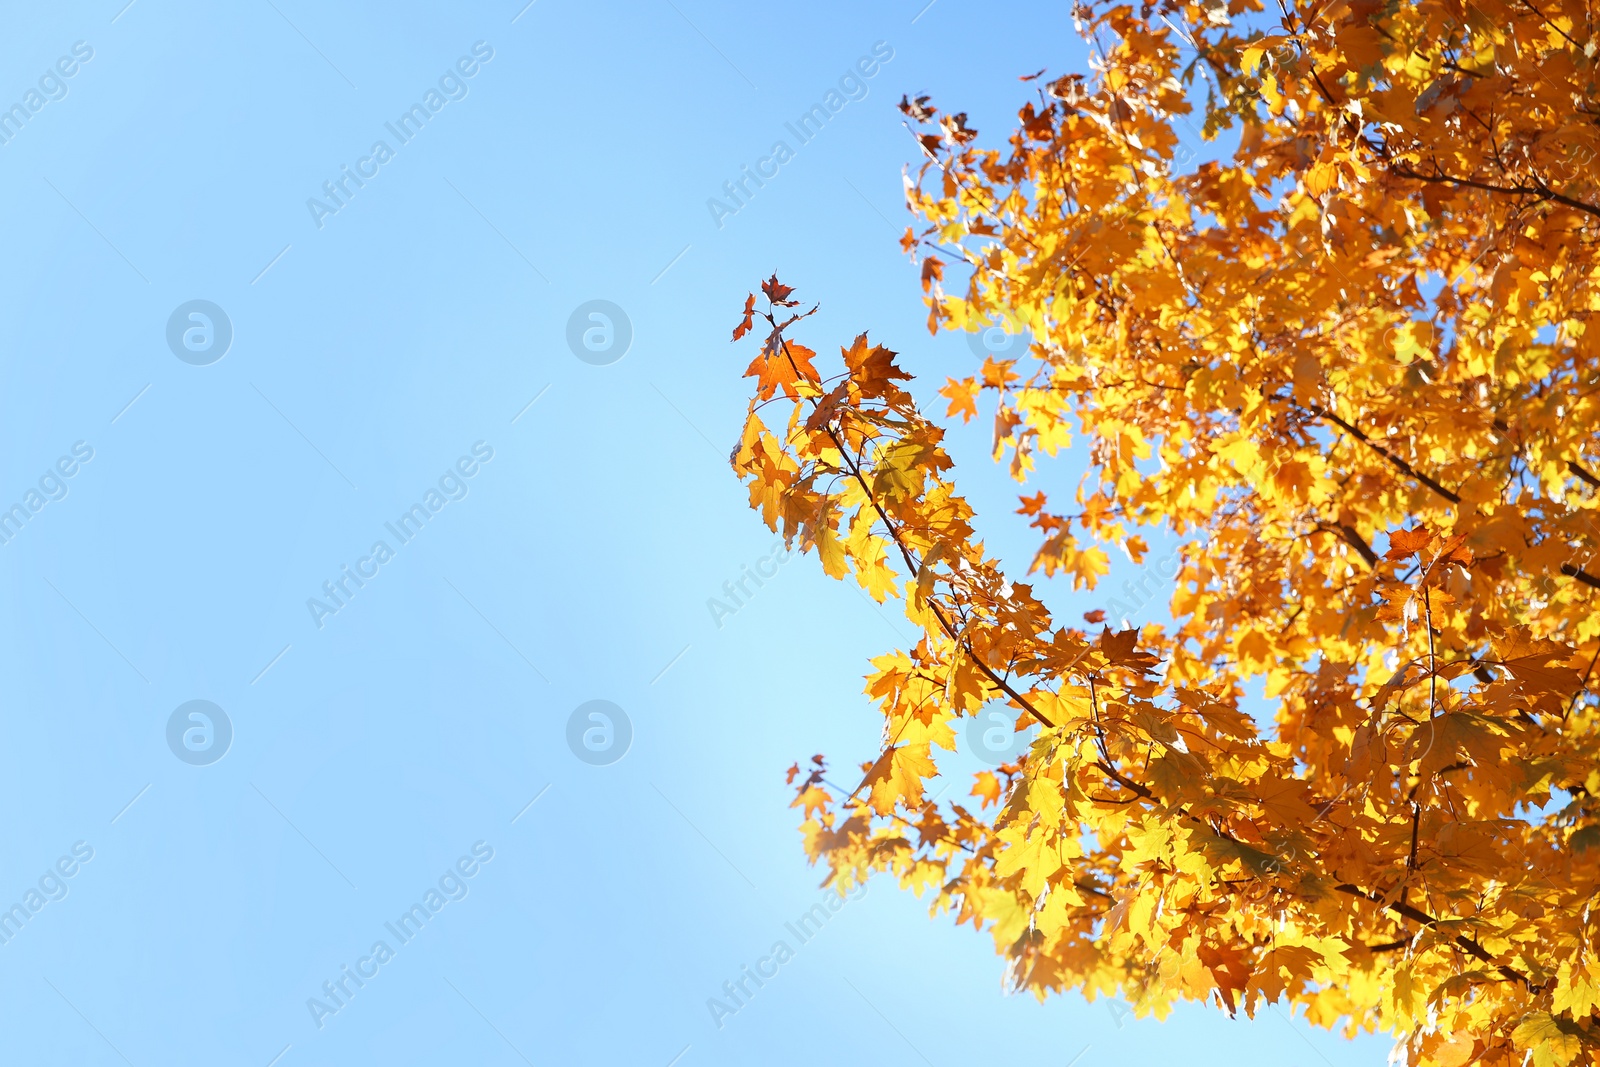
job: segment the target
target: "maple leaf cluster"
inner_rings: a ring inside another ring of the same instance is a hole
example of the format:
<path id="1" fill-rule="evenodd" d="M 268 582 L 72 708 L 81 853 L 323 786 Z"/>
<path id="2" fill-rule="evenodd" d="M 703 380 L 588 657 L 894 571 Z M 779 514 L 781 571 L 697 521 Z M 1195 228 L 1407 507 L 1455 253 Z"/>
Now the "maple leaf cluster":
<path id="1" fill-rule="evenodd" d="M 758 384 L 733 465 L 767 524 L 882 602 L 896 597 L 921 635 L 914 646 L 873 658 L 865 690 L 884 715 L 884 744 L 852 791 L 831 784 L 820 756 L 796 787 L 806 851 L 841 889 L 881 871 L 992 936 L 1014 989 L 1118 996 L 1159 1017 L 1184 998 L 1250 1014 L 1282 1002 L 1328 1028 L 1389 1032 L 1408 1065 L 1600 1063 L 1600 703 L 1593 692 L 1600 640 L 1600 361 L 1600 11 L 1568 0 L 1345 0 L 1268 8 L 1256 0 L 1078 4 L 1094 75 L 1042 78 L 1004 147 L 985 147 L 961 114 L 942 117 L 927 96 L 901 102 L 926 163 L 905 184 L 931 331 L 1025 326 L 1032 348 L 944 383 L 945 419 L 994 411 L 993 454 L 1024 484 L 1077 437 L 1088 443 L 1088 470 L 1071 499 L 1021 498 L 1041 542 L 1027 568 L 1093 589 L 1113 545 L 1142 556 L 1144 526 L 1180 540 L 1167 624 L 1116 633 L 1058 622 L 1032 589 L 985 552 L 942 446 L 943 428 L 918 408 L 894 353 L 856 337 L 831 379 L 789 334 L 807 316 L 775 276 L 747 301 L 736 340 L 763 318 L 769 330 L 747 372 Z M 997 701 L 1040 732 L 1018 761 L 976 775 L 969 800 L 934 803 L 928 793 L 967 718 Z M 1182 171 L 1179 140 L 1228 134 L 1233 153 Z M 1245 713 L 1246 692 L 1265 692 L 1271 723 Z"/>

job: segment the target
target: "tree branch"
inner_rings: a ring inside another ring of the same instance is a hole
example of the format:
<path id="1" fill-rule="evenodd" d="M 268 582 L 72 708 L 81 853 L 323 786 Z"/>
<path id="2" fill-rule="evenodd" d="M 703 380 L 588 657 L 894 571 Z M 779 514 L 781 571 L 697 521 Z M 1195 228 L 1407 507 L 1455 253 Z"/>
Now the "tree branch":
<path id="1" fill-rule="evenodd" d="M 1600 488 L 1600 479 L 1585 469 L 1576 462 L 1569 460 L 1567 464 L 1569 472 L 1573 474 L 1590 485 L 1595 488 Z"/>
<path id="2" fill-rule="evenodd" d="M 824 424 L 824 428 L 865 497 L 871 505 L 899 550 L 911 576 L 916 577 L 921 569 L 903 540 L 900 531 L 885 513 L 860 471 L 860 464 L 851 454 L 831 423 Z M 930 598 L 928 604 L 946 635 L 960 648 L 964 649 L 991 683 L 1048 729 L 1056 725 L 1038 710 L 999 675 L 957 633 L 940 606 Z M 802 377 L 787 344 L 787 339 L 779 332 L 779 342 L 797 377 Z M 807 398 L 814 412 L 818 406 L 816 398 Z"/>
<path id="3" fill-rule="evenodd" d="M 1408 476 L 1420 482 L 1451 503 L 1458 504 L 1462 501 L 1457 494 L 1445 488 L 1435 480 L 1417 471 L 1406 461 L 1372 440 L 1353 425 L 1332 412 L 1319 406 L 1311 406 L 1308 410 L 1345 430 Z"/>
<path id="4" fill-rule="evenodd" d="M 1561 573 L 1591 587 L 1600 589 L 1600 578 L 1587 572 L 1582 568 L 1571 564 L 1563 563 L 1560 568 Z"/>
<path id="5" fill-rule="evenodd" d="M 1322 528 L 1339 534 L 1341 538 L 1361 556 L 1370 568 L 1375 568 L 1379 561 L 1379 557 L 1369 544 L 1351 524 L 1325 524 Z"/>
<path id="6" fill-rule="evenodd" d="M 1438 926 L 1438 920 L 1413 906 L 1399 900 L 1385 904 L 1381 897 L 1348 883 L 1340 883 L 1334 887 L 1337 891 L 1366 899 L 1397 914 L 1430 927 Z M 1500 964 L 1477 942 L 1462 935 L 1456 935 L 1452 940 L 1475 958 L 1498 969 L 1502 974 L 1528 985 L 1530 980 L 1518 970 Z"/>
<path id="7" fill-rule="evenodd" d="M 1476 180 L 1448 175 L 1440 171 L 1433 175 L 1422 174 L 1402 165 L 1391 165 L 1391 172 L 1398 176 L 1428 183 L 1445 183 L 1477 189 L 1483 191 L 1508 195 L 1524 195 L 1557 202 L 1600 218 L 1600 207 L 1566 196 L 1551 189 L 1542 182 L 1532 185 L 1498 186 Z"/>

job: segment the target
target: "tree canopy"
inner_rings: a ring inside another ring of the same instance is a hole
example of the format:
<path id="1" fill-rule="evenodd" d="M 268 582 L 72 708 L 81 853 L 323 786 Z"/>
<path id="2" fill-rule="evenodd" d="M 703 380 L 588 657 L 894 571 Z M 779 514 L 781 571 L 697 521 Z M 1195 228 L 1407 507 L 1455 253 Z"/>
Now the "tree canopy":
<path id="1" fill-rule="evenodd" d="M 1600 1063 L 1600 736 L 1594 674 L 1600 643 L 1600 344 L 1600 141 L 1596 9 L 1567 0 L 1348 0 L 1269 8 L 1256 0 L 1077 5 L 1091 73 L 1032 77 L 1016 129 L 997 147 L 925 97 L 901 101 L 925 160 L 907 179 L 907 251 L 920 266 L 930 330 L 977 331 L 998 322 L 1031 338 L 1019 359 L 991 357 L 940 389 L 947 410 L 924 412 L 895 353 L 860 336 L 841 347 L 842 373 L 796 339 L 810 313 L 775 276 L 747 300 L 734 340 L 761 324 L 750 413 L 732 462 L 767 524 L 881 602 L 898 598 L 920 639 L 872 659 L 865 690 L 884 714 L 882 752 L 848 793 L 821 757 L 792 770 L 806 851 L 841 888 L 881 871 L 992 936 L 1013 989 L 1117 996 L 1158 1017 L 1183 998 L 1250 1013 L 1284 1002 L 1321 1027 L 1392 1033 L 1410 1065 Z M 1039 535 L 1034 557 L 1005 563 L 987 554 L 944 447 L 942 421 L 993 414 L 993 454 L 1028 491 L 1019 503 Z M 1078 621 L 1057 619 L 1025 579 L 1037 571 L 1091 590 L 1121 551 L 1168 600 L 1170 622 L 1117 630 L 1117 602 Z M 997 701 L 1040 732 L 1018 760 L 976 775 L 968 797 L 936 804 L 927 793 L 968 717 Z M 1089 469 L 1074 489 L 1058 455 L 1079 440 Z M 1156 575 L 1146 534 L 1178 540 L 1173 563 Z M 1248 714 L 1249 693 L 1264 693 L 1270 724 Z"/>

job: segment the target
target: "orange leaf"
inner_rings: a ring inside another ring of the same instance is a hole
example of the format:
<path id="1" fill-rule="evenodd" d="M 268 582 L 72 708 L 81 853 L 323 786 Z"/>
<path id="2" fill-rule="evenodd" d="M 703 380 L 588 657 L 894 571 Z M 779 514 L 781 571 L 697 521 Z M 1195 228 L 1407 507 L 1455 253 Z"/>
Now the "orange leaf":
<path id="1" fill-rule="evenodd" d="M 756 296 L 752 292 L 747 298 L 743 312 L 742 321 L 735 327 L 732 337 L 732 341 L 738 341 L 752 328 Z"/>
<path id="2" fill-rule="evenodd" d="M 973 377 L 959 380 L 948 377 L 946 383 L 938 392 L 950 401 L 946 411 L 946 416 L 960 414 L 965 423 L 977 415 L 976 397 L 980 387 Z"/>
<path id="3" fill-rule="evenodd" d="M 1390 533 L 1390 546 L 1384 558 L 1391 560 L 1398 560 L 1419 553 L 1427 547 L 1433 536 L 1425 526 L 1419 526 L 1410 530 L 1397 530 Z"/>

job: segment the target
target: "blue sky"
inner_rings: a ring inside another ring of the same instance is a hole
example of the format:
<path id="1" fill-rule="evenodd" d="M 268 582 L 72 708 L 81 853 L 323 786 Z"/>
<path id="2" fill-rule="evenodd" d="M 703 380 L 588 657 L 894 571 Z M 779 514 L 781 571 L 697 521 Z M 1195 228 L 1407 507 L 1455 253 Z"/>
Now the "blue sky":
<path id="1" fill-rule="evenodd" d="M 916 156 L 893 102 L 923 91 L 998 142 L 1029 90 L 1016 75 L 1084 67 L 1066 5 L 952 1 L 764 7 L 705 0 L 424 4 L 72 2 L 9 7 L 0 39 L 0 108 L 17 104 L 0 157 L 8 234 L 0 266 L 0 508 L 19 507 L 0 547 L 6 744 L 0 751 L 0 905 L 23 904 L 0 950 L 8 1058 L 38 1064 L 801 1064 L 823 1056 L 945 1067 L 997 1054 L 1045 1063 L 1378 1063 L 1385 1041 L 1347 1042 L 1270 1013 L 1250 1023 L 1191 1006 L 1158 1025 L 1067 995 L 1044 1005 L 1003 994 L 992 944 L 882 881 L 799 938 L 787 928 L 823 897 L 801 851 L 783 768 L 818 751 L 842 765 L 873 756 L 880 728 L 860 689 L 866 659 L 904 641 L 908 630 L 802 556 L 781 562 L 725 462 L 745 409 L 747 352 L 726 342 L 745 293 L 773 270 L 823 306 L 805 339 L 822 351 L 867 328 L 917 372 L 920 396 L 974 361 L 962 338 L 927 336 L 915 272 L 899 252 L 901 166 Z M 1033 542 L 976 423 L 950 441 L 990 545 L 1019 560 Z M 632 334 L 621 358 L 580 358 L 567 341 L 573 313 L 595 300 L 622 310 L 576 328 Z M 706 1004 L 747 966 L 778 970 L 735 1015 L 714 1020 Z M 753 566 L 776 572 L 733 616 L 715 619 L 706 602 Z M 632 734 L 619 761 L 581 760 L 568 738 L 607 732 Z M 804 144 L 787 128 L 836 87 L 847 102 Z M 707 206 L 750 167 L 772 175 L 730 216 Z M 1048 584 L 1044 595 L 1065 616 L 1104 600 Z M 1045 489 L 1076 482 L 1071 457 L 1042 474 Z M 418 903 L 427 923 L 392 929 Z"/>

